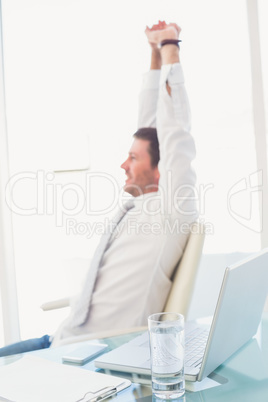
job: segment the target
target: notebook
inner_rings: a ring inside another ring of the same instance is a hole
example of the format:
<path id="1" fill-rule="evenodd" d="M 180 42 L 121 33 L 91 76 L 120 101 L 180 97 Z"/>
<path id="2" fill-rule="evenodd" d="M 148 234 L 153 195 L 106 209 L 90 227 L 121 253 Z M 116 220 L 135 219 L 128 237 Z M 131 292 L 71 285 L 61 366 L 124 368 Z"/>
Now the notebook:
<path id="1" fill-rule="evenodd" d="M 199 325 L 194 322 L 187 322 L 185 326 L 185 380 L 190 381 L 201 381 L 248 341 L 256 334 L 261 318 L 268 291 L 268 248 L 226 268 L 216 307 L 211 325 Z M 106 369 L 129 373 L 134 373 L 141 376 L 150 375 L 150 362 L 149 339 L 148 333 L 145 332 L 122 346 L 97 358 L 94 363 L 96 367 Z M 196 346 L 191 355 L 190 347 L 191 339 L 198 345 L 198 351 Z M 197 355 L 201 352 L 201 356 Z"/>

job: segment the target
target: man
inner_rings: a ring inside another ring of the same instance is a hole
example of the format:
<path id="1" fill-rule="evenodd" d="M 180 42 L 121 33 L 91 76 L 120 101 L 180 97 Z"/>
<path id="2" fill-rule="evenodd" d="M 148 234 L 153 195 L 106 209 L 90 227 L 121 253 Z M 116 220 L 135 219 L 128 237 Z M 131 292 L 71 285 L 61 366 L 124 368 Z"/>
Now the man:
<path id="1" fill-rule="evenodd" d="M 134 135 L 134 140 L 126 160 L 121 166 L 125 170 L 126 176 L 124 190 L 132 196 L 130 204 L 121 207 L 121 214 L 116 219 L 113 226 L 114 230 L 101 241 L 90 268 L 83 291 L 73 303 L 70 316 L 64 321 L 53 337 L 46 336 L 40 339 L 21 342 L 19 352 L 41 348 L 58 345 L 62 339 L 88 333 L 92 333 L 103 330 L 132 327 L 146 324 L 148 316 L 155 312 L 162 311 L 171 286 L 170 278 L 176 264 L 181 256 L 190 230 L 190 225 L 197 217 L 194 195 L 195 175 L 191 167 L 191 163 L 195 155 L 194 141 L 190 134 L 190 114 L 179 55 L 179 39 L 180 29 L 177 25 L 160 22 L 151 28 L 147 27 L 145 32 L 151 47 L 151 70 L 144 76 L 139 109 L 139 129 Z M 1 354 L 17 353 L 12 344 L 13 349 L 3 348 Z"/>

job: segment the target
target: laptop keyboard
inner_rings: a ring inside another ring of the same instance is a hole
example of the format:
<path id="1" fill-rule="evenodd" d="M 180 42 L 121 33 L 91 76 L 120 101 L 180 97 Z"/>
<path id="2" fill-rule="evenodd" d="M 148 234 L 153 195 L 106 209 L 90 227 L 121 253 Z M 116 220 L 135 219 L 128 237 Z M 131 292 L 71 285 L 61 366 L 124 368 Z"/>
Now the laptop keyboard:
<path id="1" fill-rule="evenodd" d="M 199 328 L 195 328 L 186 334 L 185 341 L 185 365 L 188 367 L 200 367 L 202 362 L 209 333 L 209 329 Z"/>
<path id="2" fill-rule="evenodd" d="M 189 329 L 185 335 L 185 366 L 189 367 L 193 367 L 200 368 L 204 354 L 208 336 L 209 334 L 209 328 L 197 327 L 192 328 L 194 329 Z M 149 348 L 149 344 L 148 333 L 136 337 L 130 342 L 134 345 L 145 348 Z M 150 367 L 150 358 L 142 364 L 142 367 Z"/>

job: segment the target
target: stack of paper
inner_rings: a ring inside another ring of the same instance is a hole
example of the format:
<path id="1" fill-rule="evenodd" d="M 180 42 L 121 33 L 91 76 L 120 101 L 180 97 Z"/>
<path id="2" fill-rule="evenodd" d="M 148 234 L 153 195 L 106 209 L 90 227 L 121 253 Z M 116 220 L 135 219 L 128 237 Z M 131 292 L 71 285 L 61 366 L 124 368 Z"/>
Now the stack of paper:
<path id="1" fill-rule="evenodd" d="M 23 402 L 80 402 L 90 401 L 102 395 L 104 397 L 130 386 L 131 382 L 121 378 L 60 364 L 31 355 L 26 355 L 19 360 L 11 364 L 0 367 L 0 400 Z"/>

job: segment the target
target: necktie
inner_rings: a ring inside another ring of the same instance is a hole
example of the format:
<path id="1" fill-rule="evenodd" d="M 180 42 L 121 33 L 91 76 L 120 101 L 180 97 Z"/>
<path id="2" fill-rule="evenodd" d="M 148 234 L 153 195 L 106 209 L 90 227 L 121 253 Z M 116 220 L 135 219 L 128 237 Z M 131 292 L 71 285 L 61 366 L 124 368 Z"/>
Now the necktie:
<path id="1" fill-rule="evenodd" d="M 80 297 L 74 307 L 72 322 L 72 327 L 76 327 L 84 324 L 87 318 L 89 312 L 90 304 L 96 280 L 99 267 L 105 252 L 109 247 L 112 236 L 117 225 L 118 225 L 129 210 L 134 207 L 134 203 L 132 199 L 131 199 L 120 209 L 111 222 L 110 229 L 103 234 L 100 240 L 100 242 L 95 252 L 92 260 L 91 265 L 86 278 L 84 287 Z"/>

